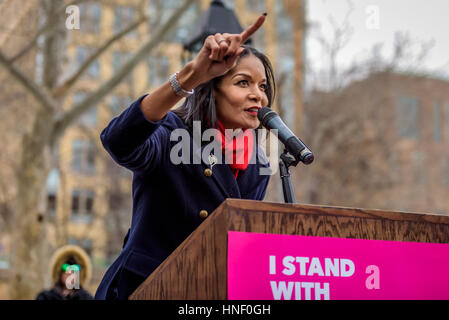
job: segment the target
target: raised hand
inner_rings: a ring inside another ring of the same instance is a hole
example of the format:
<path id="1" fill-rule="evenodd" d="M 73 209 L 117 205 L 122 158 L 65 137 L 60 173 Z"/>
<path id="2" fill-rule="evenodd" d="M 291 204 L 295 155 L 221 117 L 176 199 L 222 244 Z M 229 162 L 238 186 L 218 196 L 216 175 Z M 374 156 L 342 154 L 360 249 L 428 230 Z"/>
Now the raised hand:
<path id="1" fill-rule="evenodd" d="M 241 33 L 239 34 L 218 33 L 207 37 L 200 51 L 192 62 L 192 66 L 197 76 L 202 82 L 206 82 L 216 77 L 224 74 L 235 66 L 238 58 L 244 49 L 241 47 L 263 24 L 267 14 L 263 14 L 250 26 Z"/>

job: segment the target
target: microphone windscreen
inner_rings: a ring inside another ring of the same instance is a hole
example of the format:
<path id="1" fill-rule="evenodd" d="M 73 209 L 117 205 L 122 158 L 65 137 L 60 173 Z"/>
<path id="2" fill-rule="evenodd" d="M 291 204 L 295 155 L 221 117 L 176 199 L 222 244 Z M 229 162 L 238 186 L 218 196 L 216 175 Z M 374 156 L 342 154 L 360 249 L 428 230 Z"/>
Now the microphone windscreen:
<path id="1" fill-rule="evenodd" d="M 275 116 L 277 116 L 277 114 L 275 111 L 268 107 L 263 107 L 258 111 L 258 115 L 257 116 L 262 125 L 266 126 L 266 124 L 268 121 L 270 119 Z"/>

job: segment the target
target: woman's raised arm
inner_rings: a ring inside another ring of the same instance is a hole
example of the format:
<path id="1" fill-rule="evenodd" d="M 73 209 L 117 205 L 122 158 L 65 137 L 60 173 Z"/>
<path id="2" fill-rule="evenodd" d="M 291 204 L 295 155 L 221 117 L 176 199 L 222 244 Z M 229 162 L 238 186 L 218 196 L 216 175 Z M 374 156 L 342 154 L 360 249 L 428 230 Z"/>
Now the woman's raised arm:
<path id="1" fill-rule="evenodd" d="M 200 51 L 195 58 L 184 66 L 177 75 L 178 82 L 184 90 L 189 91 L 201 84 L 219 76 L 223 75 L 235 66 L 238 58 L 243 51 L 242 44 L 263 25 L 266 17 L 266 13 L 264 13 L 249 27 L 239 34 L 217 34 L 207 37 Z M 163 118 L 166 114 L 182 97 L 176 94 L 169 81 L 165 83 L 143 99 L 141 103 L 141 108 L 146 118 L 151 121 L 157 121 Z"/>

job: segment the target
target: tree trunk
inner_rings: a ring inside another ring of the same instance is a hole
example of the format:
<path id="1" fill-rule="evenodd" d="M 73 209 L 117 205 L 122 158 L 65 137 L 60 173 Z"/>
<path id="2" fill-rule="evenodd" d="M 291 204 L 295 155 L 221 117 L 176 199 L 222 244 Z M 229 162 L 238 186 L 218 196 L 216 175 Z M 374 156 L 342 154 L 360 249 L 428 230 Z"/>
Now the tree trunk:
<path id="1" fill-rule="evenodd" d="M 35 118 L 32 132 L 24 136 L 22 143 L 22 156 L 19 168 L 16 173 L 17 180 L 17 199 L 14 211 L 13 231 L 10 285 L 10 299 L 35 299 L 37 293 L 43 289 L 45 279 L 48 275 L 48 265 L 49 258 L 48 241 L 46 241 L 46 205 L 45 189 L 46 181 L 49 171 L 49 152 L 48 141 L 51 131 L 52 115 L 39 111 Z"/>
<path id="2" fill-rule="evenodd" d="M 39 291 L 43 289 L 44 281 L 48 276 L 48 261 L 51 254 L 47 237 L 46 192 L 45 188 L 47 176 L 50 170 L 50 163 L 51 146 L 55 145 L 66 129 L 84 113 L 108 94 L 142 61 L 146 59 L 151 51 L 163 40 L 166 34 L 173 30 L 182 14 L 196 1 L 185 0 L 182 4 L 160 28 L 151 39 L 144 43 L 131 59 L 112 77 L 98 88 L 82 102 L 72 108 L 62 119 L 56 120 L 54 114 L 63 103 L 49 94 L 54 90 L 57 84 L 58 72 L 61 61 L 60 53 L 65 30 L 64 25 L 61 21 L 64 17 L 56 8 L 59 3 L 53 0 L 42 0 L 42 5 L 49 24 L 48 28 L 56 31 L 46 34 L 43 53 L 44 57 L 43 83 L 40 87 L 32 81 L 11 64 L 0 49 L 0 63 L 33 95 L 40 107 L 36 113 L 31 133 L 25 134 L 22 142 L 19 169 L 16 173 L 17 194 L 16 203 L 14 208 L 12 245 L 11 252 L 11 271 L 9 291 L 10 299 L 34 299 Z M 29 112 L 36 112 L 31 107 Z"/>

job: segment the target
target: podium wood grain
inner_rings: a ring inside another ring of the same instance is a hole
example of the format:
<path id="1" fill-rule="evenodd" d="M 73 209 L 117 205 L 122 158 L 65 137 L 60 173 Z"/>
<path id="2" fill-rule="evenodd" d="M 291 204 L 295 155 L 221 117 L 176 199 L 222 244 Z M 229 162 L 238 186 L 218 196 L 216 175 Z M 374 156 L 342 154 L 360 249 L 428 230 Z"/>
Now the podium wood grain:
<path id="1" fill-rule="evenodd" d="M 236 199 L 227 199 L 143 282 L 129 298 L 135 300 L 161 299 L 204 300 L 210 299 L 221 300 L 227 299 L 227 232 L 232 231 L 345 238 L 442 243 L 449 243 L 449 217 L 441 215 L 349 208 L 296 204 L 284 204 Z"/>

